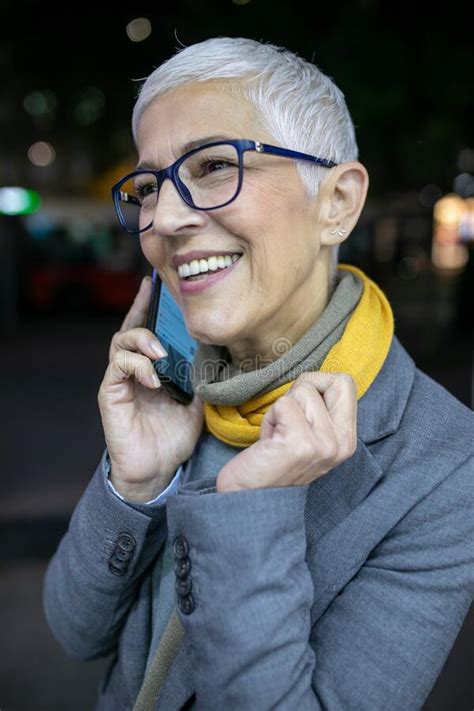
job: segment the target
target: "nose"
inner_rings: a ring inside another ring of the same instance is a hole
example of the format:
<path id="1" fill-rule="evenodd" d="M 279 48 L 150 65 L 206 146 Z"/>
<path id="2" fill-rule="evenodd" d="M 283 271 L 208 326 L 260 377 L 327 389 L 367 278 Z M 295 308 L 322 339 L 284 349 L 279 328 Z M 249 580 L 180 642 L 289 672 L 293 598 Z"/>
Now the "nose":
<path id="1" fill-rule="evenodd" d="M 178 233 L 183 233 L 190 229 L 200 227 L 206 223 L 207 217 L 203 211 L 196 210 L 187 204 L 181 196 L 170 178 L 165 178 L 158 193 L 157 202 L 154 212 L 152 226 L 154 231 L 161 236 L 171 236 Z"/>

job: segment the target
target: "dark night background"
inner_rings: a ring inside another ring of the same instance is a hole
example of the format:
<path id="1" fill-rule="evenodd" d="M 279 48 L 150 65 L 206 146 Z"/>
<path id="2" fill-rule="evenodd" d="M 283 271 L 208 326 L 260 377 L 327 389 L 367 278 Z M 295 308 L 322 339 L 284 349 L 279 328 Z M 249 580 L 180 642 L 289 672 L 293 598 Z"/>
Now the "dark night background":
<path id="1" fill-rule="evenodd" d="M 19 186 L 39 192 L 42 208 L 30 216 L 0 214 L 0 316 L 4 338 L 0 349 L 3 411 L 2 467 L 0 514 L 0 582 L 1 624 L 0 707 L 2 711 L 80 711 L 93 708 L 96 687 L 108 660 L 84 663 L 68 659 L 51 636 L 41 614 L 41 584 L 46 564 L 67 526 L 68 518 L 97 464 L 104 446 L 96 395 L 106 367 L 109 341 L 123 319 L 143 273 L 150 273 L 135 242 L 118 230 L 110 198 L 110 186 L 136 159 L 130 134 L 130 117 L 139 81 L 178 47 L 218 35 L 245 36 L 285 46 L 317 64 L 344 92 L 356 129 L 361 161 L 367 166 L 371 181 L 367 203 L 356 230 L 341 250 L 341 260 L 358 265 L 383 288 L 393 306 L 397 335 L 420 367 L 466 405 L 473 408 L 473 223 L 460 242 L 460 262 L 433 258 L 434 206 L 437 199 L 451 192 L 467 201 L 474 196 L 473 76 L 472 19 L 460 3 L 384 3 L 374 0 L 331 3 L 210 0 L 94 5 L 15 2 L 1 2 L 0 187 Z M 474 621 L 471 609 L 445 667 L 423 710 L 471 711 L 474 705 L 472 649 Z M 43 141 L 54 148 L 55 160 L 45 167 L 32 164 L 30 146 Z M 153 31 L 144 41 L 131 42 L 125 27 L 139 17 L 148 18 Z"/>

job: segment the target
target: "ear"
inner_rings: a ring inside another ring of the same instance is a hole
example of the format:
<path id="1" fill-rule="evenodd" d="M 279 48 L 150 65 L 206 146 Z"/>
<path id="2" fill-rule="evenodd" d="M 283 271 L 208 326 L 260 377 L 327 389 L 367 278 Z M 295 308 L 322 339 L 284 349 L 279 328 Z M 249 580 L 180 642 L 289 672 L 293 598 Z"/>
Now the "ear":
<path id="1" fill-rule="evenodd" d="M 326 180 L 322 183 L 318 194 L 320 239 L 321 245 L 331 246 L 342 243 L 349 235 L 355 226 L 365 203 L 369 184 L 368 172 L 363 165 L 355 160 L 338 165 L 331 170 Z"/>

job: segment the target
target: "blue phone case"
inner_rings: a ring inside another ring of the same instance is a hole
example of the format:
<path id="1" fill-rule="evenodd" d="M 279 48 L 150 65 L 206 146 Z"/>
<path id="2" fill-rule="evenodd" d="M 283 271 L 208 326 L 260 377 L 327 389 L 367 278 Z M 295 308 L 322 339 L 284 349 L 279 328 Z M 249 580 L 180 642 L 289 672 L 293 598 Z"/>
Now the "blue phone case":
<path id="1" fill-rule="evenodd" d="M 191 379 L 192 365 L 198 342 L 189 335 L 181 309 L 166 286 L 160 279 L 155 269 L 153 271 L 153 285 L 147 322 L 147 326 L 158 338 L 168 353 L 167 357 L 156 360 L 153 364 L 162 384 L 173 397 L 183 404 L 188 404 L 193 398 Z"/>

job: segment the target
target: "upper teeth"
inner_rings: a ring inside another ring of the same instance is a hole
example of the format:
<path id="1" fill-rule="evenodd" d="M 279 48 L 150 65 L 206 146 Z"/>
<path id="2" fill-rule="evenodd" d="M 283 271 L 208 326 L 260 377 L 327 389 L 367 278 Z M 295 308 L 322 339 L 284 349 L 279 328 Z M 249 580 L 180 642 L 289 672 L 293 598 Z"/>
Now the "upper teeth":
<path id="1" fill-rule="evenodd" d="M 225 268 L 229 266 L 236 261 L 242 255 L 238 253 L 234 253 L 232 256 L 226 255 L 212 256 L 206 259 L 204 258 L 192 260 L 191 262 L 182 264 L 178 267 L 178 273 L 181 278 L 189 277 L 189 276 Z"/>

